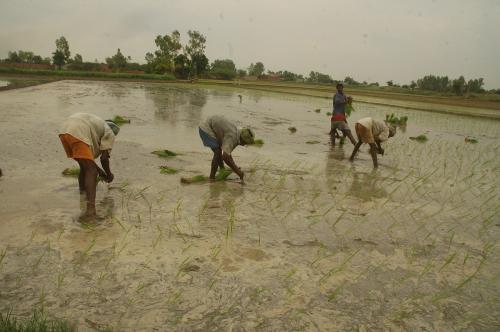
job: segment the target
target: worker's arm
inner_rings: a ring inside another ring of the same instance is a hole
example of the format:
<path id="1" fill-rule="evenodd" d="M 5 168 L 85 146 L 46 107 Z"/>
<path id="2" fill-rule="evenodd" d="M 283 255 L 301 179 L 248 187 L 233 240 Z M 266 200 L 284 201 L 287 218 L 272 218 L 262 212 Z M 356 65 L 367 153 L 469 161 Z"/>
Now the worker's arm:
<path id="1" fill-rule="evenodd" d="M 222 154 L 223 161 L 239 176 L 241 180 L 243 180 L 244 174 L 242 170 L 236 165 L 231 155 L 224 152 Z"/>
<path id="2" fill-rule="evenodd" d="M 107 183 L 112 182 L 114 178 L 114 176 L 111 171 L 110 168 L 109 157 L 110 159 L 109 151 L 107 150 L 103 151 L 102 151 L 100 159 L 102 167 L 103 167 L 105 174 L 101 174 L 100 173 L 101 177 L 103 175 Z"/>

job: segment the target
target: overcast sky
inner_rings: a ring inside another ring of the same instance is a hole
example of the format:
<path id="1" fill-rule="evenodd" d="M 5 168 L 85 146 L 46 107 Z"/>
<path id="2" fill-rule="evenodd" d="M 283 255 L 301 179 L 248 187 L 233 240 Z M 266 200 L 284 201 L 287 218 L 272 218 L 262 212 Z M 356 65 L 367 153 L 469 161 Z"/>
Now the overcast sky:
<path id="1" fill-rule="evenodd" d="M 144 63 L 144 53 L 155 50 L 154 39 L 156 35 L 169 33 L 175 29 L 180 30 L 184 43 L 187 39 L 186 32 L 191 29 L 198 30 L 207 37 L 206 53 L 210 60 L 221 58 L 233 58 L 238 68 L 247 68 L 251 62 L 262 61 L 268 70 L 286 70 L 306 74 L 313 70 L 330 74 L 334 79 L 343 79 L 347 74 L 358 80 L 385 82 L 390 79 L 400 83 L 407 83 L 426 74 L 447 75 L 454 78 L 462 74 L 467 78 L 484 77 L 487 88 L 500 88 L 500 0 L 305 0 L 95 0 L 0 0 L 0 57 L 5 58 L 9 50 L 30 50 L 47 57 L 55 48 L 54 40 L 63 34 L 68 40 L 72 54 L 80 53 L 86 61 L 101 60 L 115 53 L 117 48 L 137 62 Z"/>

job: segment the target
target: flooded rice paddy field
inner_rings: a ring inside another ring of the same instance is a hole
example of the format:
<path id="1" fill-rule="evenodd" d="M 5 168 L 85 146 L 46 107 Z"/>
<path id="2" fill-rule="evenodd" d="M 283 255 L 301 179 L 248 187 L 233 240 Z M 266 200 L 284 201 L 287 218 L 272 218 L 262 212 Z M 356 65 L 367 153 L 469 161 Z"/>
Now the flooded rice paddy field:
<path id="1" fill-rule="evenodd" d="M 353 145 L 331 147 L 328 134 L 331 100 L 222 88 L 200 88 L 187 85 L 173 85 L 107 82 L 61 81 L 44 85 L 0 93 L 0 165 L 4 174 L 0 181 L 0 310 L 23 316 L 40 307 L 52 315 L 78 322 L 80 330 L 232 330 L 236 331 L 349 330 L 438 330 L 491 331 L 500 329 L 500 207 L 499 202 L 500 122 L 357 103 L 350 124 L 352 129 L 356 119 L 367 116 L 383 119 L 389 113 L 408 116 L 408 127 L 384 145 L 386 152 L 375 171 L 366 146 L 352 164 L 348 161 Z M 111 167 L 115 175 L 114 184 L 98 184 L 97 207 L 102 221 L 85 225 L 77 221 L 84 205 L 75 179 L 62 177 L 60 171 L 77 163 L 67 159 L 57 136 L 59 124 L 74 112 L 91 112 L 108 119 L 117 114 L 131 118 L 132 123 L 123 126 L 112 153 Z M 211 114 L 223 114 L 243 125 L 250 125 L 265 143 L 262 147 L 238 147 L 233 155 L 246 174 L 246 184 L 242 186 L 233 175 L 227 182 L 181 185 L 180 177 L 209 173 L 211 151 L 202 147 L 197 131 L 198 122 Z M 162 148 L 182 153 L 176 157 L 163 159 L 149 153 Z M 180 169 L 176 175 L 160 174 L 160 165 Z M 422 144 L 408 138 L 425 133 L 430 140 Z M 465 143 L 466 136 L 478 138 L 478 144 Z M 293 135 L 288 129 L 292 125 L 298 129 Z M 319 144 L 305 144 L 314 139 Z"/>

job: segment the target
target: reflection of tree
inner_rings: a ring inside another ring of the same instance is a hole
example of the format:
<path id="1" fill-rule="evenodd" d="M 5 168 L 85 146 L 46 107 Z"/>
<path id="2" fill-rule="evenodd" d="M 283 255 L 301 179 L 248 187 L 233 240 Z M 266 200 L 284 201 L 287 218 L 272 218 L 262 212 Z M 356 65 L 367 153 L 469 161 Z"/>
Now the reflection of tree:
<path id="1" fill-rule="evenodd" d="M 205 89 L 191 88 L 183 88 L 149 85 L 145 85 L 146 98 L 151 99 L 155 106 L 155 118 L 163 121 L 167 121 L 173 125 L 175 125 L 177 121 L 185 121 L 189 126 L 194 127 L 198 125 L 201 119 L 202 109 L 205 105 L 207 101 L 207 92 Z"/>

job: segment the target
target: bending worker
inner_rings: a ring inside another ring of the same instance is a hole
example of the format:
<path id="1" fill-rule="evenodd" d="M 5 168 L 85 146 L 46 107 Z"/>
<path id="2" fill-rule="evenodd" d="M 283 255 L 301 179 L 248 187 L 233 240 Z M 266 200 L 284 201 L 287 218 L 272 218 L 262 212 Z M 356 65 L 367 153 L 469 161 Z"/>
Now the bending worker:
<path id="1" fill-rule="evenodd" d="M 358 138 L 358 142 L 355 146 L 349 161 L 353 161 L 356 154 L 363 143 L 370 144 L 370 152 L 373 162 L 374 167 L 378 168 L 377 153 L 383 155 L 384 151 L 380 143 L 386 141 L 389 137 L 393 137 L 395 135 L 396 131 L 395 127 L 389 125 L 382 121 L 377 120 L 370 117 L 360 119 L 356 122 L 355 127 L 356 133 Z"/>
<path id="2" fill-rule="evenodd" d="M 109 162 L 110 152 L 113 146 L 116 136 L 120 129 L 115 123 L 110 120 L 104 120 L 95 115 L 86 113 L 77 113 L 70 116 L 63 124 L 59 136 L 68 158 L 72 158 L 76 160 L 79 165 L 80 169 L 78 180 L 80 192 L 82 194 L 86 194 L 87 206 L 86 214 L 91 217 L 96 215 L 95 203 L 97 180 L 98 176 L 102 177 L 108 183 L 113 181 L 114 176 L 111 171 Z M 102 170 L 93 160 L 100 156 Z"/>
<path id="3" fill-rule="evenodd" d="M 205 120 L 199 127 L 199 134 L 204 145 L 205 146 L 211 148 L 213 152 L 213 158 L 211 164 L 210 179 L 214 179 L 218 168 L 224 168 L 224 163 L 228 165 L 240 178 L 243 182 L 244 173 L 235 163 L 231 155 L 232 151 L 239 145 L 249 145 L 254 143 L 254 133 L 248 128 L 239 128 L 231 121 L 220 115 L 214 115 Z"/>

